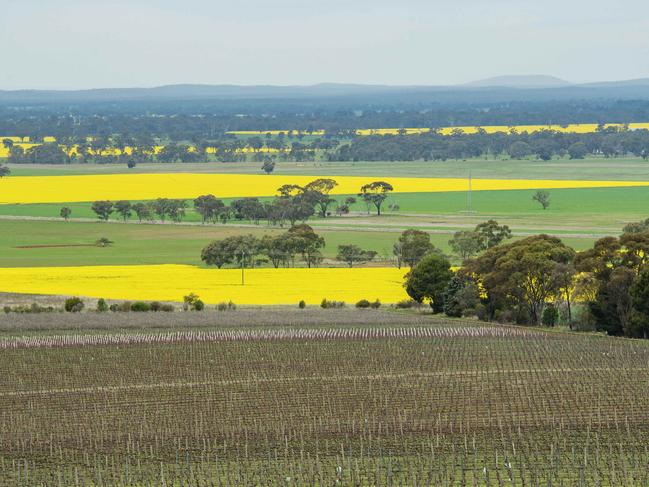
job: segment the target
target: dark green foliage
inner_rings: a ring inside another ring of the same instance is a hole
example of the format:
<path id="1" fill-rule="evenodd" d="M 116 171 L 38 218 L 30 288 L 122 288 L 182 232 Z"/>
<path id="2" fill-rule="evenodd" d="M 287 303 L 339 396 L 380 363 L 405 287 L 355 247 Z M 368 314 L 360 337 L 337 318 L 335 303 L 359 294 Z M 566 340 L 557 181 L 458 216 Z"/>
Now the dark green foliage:
<path id="1" fill-rule="evenodd" d="M 102 200 L 100 201 L 96 201 L 92 203 L 91 209 L 97 216 L 100 220 L 107 221 L 114 210 L 113 203 L 107 200 Z"/>
<path id="2" fill-rule="evenodd" d="M 298 304 L 299 309 L 305 309 L 306 307 L 306 302 L 304 300 L 300 300 Z"/>
<path id="3" fill-rule="evenodd" d="M 533 200 L 537 202 L 541 205 L 543 210 L 545 210 L 549 207 L 550 203 L 550 194 L 548 191 L 542 190 L 538 190 L 532 197 Z"/>
<path id="4" fill-rule="evenodd" d="M 402 300 L 394 304 L 397 309 L 409 309 L 417 306 L 418 304 L 417 302 L 411 299 L 405 299 L 407 300 Z"/>
<path id="5" fill-rule="evenodd" d="M 375 181 L 362 186 L 358 195 L 368 206 L 374 205 L 379 217 L 381 214 L 381 208 L 383 203 L 387 198 L 390 192 L 394 189 L 391 184 L 384 181 Z"/>
<path id="6" fill-rule="evenodd" d="M 542 316 L 542 324 L 545 326 L 554 327 L 558 322 L 559 316 L 559 312 L 554 304 L 550 303 L 545 306 Z"/>
<path id="7" fill-rule="evenodd" d="M 530 237 L 511 243 L 493 247 L 477 258 L 468 262 L 463 270 L 464 274 L 476 277 L 486 293 L 486 302 L 489 317 L 494 318 L 497 310 L 517 310 L 516 316 L 520 317 L 522 312 L 527 315 L 526 321 L 533 324 L 540 324 L 542 314 L 546 301 L 557 295 L 561 288 L 561 283 L 554 278 L 558 265 L 571 263 L 576 252 L 562 243 L 560 239 L 546 235 L 539 235 Z"/>
<path id="8" fill-rule="evenodd" d="M 60 211 L 60 216 L 66 221 L 68 221 L 69 217 L 71 216 L 72 210 L 68 207 L 62 207 Z"/>
<path id="9" fill-rule="evenodd" d="M 66 299 L 64 303 L 64 307 L 65 311 L 70 312 L 81 312 L 84 307 L 84 302 L 78 297 L 71 297 Z"/>
<path id="10" fill-rule="evenodd" d="M 345 303 L 342 301 L 329 300 L 325 298 L 321 301 L 320 307 L 324 309 L 330 309 L 341 308 L 345 307 Z"/>
<path id="11" fill-rule="evenodd" d="M 426 232 L 414 229 L 408 229 L 401 234 L 398 240 L 393 247 L 393 253 L 397 259 L 397 264 L 400 269 L 403 263 L 413 268 L 426 254 L 433 252 L 438 252 L 430 241 L 430 235 Z"/>
<path id="12" fill-rule="evenodd" d="M 428 300 L 433 311 L 437 313 L 443 311 L 444 307 L 444 294 L 449 282 L 453 276 L 450 263 L 445 257 L 434 253 L 426 256 L 406 275 L 405 289 L 409 296 L 418 303 Z"/>
<path id="13" fill-rule="evenodd" d="M 130 309 L 130 311 L 137 312 L 146 312 L 151 311 L 151 307 L 148 303 L 140 301 L 131 304 Z"/>
<path id="14" fill-rule="evenodd" d="M 106 312 L 107 312 L 109 308 L 106 302 L 103 298 L 100 298 L 97 302 L 97 304 L 96 311 L 101 313 Z"/>
<path id="15" fill-rule="evenodd" d="M 336 257 L 337 260 L 344 262 L 351 268 L 356 264 L 364 263 L 373 260 L 377 253 L 376 251 L 363 250 L 357 245 L 350 244 L 348 245 L 338 245 L 338 253 Z"/>
<path id="16" fill-rule="evenodd" d="M 360 308 L 364 309 L 366 308 L 370 308 L 371 304 L 369 300 L 365 299 L 360 299 L 355 305 L 356 308 Z"/>

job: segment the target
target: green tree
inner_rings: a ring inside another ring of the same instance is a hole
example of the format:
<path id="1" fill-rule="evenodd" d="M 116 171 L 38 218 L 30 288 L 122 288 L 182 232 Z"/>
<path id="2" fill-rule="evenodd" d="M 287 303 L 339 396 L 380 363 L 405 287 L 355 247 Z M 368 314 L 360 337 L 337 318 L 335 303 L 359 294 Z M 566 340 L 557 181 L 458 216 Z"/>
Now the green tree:
<path id="1" fill-rule="evenodd" d="M 489 314 L 492 318 L 497 309 L 506 309 L 523 312 L 527 317 L 527 321 L 533 324 L 539 324 L 545 304 L 559 292 L 559 284 L 553 277 L 558 265 L 573 262 L 575 251 L 563 244 L 560 239 L 546 235 L 537 235 L 514 242 L 493 247 L 477 258 L 466 263 L 464 272 L 476 278 L 486 294 Z"/>
<path id="2" fill-rule="evenodd" d="M 509 148 L 508 153 L 512 159 L 523 159 L 529 156 L 533 153 L 533 150 L 529 144 L 523 141 L 514 142 Z"/>
<path id="3" fill-rule="evenodd" d="M 426 232 L 414 229 L 408 229 L 401 234 L 398 240 L 393 247 L 393 253 L 397 259 L 397 264 L 400 269 L 403 263 L 410 267 L 414 267 L 426 254 L 437 251 L 430 240 L 430 235 Z"/>
<path id="4" fill-rule="evenodd" d="M 313 228 L 306 224 L 293 225 L 286 234 L 293 239 L 296 252 L 301 254 L 305 262 L 309 268 L 320 263 L 322 259 L 321 249 L 325 247 L 325 239 L 314 232 Z"/>
<path id="5" fill-rule="evenodd" d="M 475 231 L 482 235 L 486 242 L 486 247 L 490 248 L 500 244 L 506 239 L 511 239 L 511 229 L 506 225 L 499 225 L 496 220 L 488 220 L 488 221 L 481 223 L 476 226 Z"/>
<path id="6" fill-rule="evenodd" d="M 390 192 L 394 189 L 392 185 L 383 181 L 376 181 L 362 186 L 358 195 L 361 198 L 369 205 L 374 205 L 377 212 L 377 216 L 381 216 L 381 207 L 383 203 L 387 198 Z"/>
<path id="7" fill-rule="evenodd" d="M 225 207 L 224 203 L 213 195 L 209 194 L 200 196 L 193 200 L 193 204 L 196 211 L 202 218 L 202 223 L 204 224 L 208 221 L 216 222 L 219 218 Z"/>
<path id="8" fill-rule="evenodd" d="M 583 159 L 588 154 L 588 150 L 586 146 L 583 142 L 576 142 L 569 146 L 568 151 L 571 159 Z"/>
<path id="9" fill-rule="evenodd" d="M 0 165 L 0 178 L 4 177 L 9 175 L 11 171 L 10 170 L 8 167 Z"/>
<path id="10" fill-rule="evenodd" d="M 480 232 L 472 231 L 457 231 L 449 242 L 451 249 L 464 260 L 486 249 L 486 240 Z"/>
<path id="11" fill-rule="evenodd" d="M 97 215 L 100 220 L 107 221 L 114 210 L 112 202 L 107 200 L 99 200 L 101 201 L 96 201 L 92 204 L 91 208 L 93 212 Z"/>
<path id="12" fill-rule="evenodd" d="M 645 267 L 640 273 L 634 281 L 630 289 L 631 302 L 635 315 L 627 326 L 625 332 L 627 336 L 641 337 L 646 339 L 649 338 L 649 267 Z"/>
<path id="13" fill-rule="evenodd" d="M 140 224 L 144 220 L 151 220 L 153 215 L 151 205 L 143 202 L 140 202 L 133 204 L 132 208 L 138 218 Z"/>
<path id="14" fill-rule="evenodd" d="M 275 167 L 275 162 L 269 160 L 265 160 L 261 168 L 266 174 L 270 174 L 274 171 Z"/>
<path id="15" fill-rule="evenodd" d="M 72 212 L 70 208 L 68 207 L 62 207 L 60 211 L 60 216 L 66 221 L 68 221 L 70 217 Z"/>
<path id="16" fill-rule="evenodd" d="M 356 264 L 372 261 L 378 252 L 370 250 L 362 250 L 359 246 L 351 244 L 346 245 L 338 245 L 338 252 L 336 259 L 347 264 L 351 269 Z"/>
<path id="17" fill-rule="evenodd" d="M 319 214 L 323 219 L 328 215 L 328 209 L 331 204 L 337 201 L 329 196 L 329 194 L 338 184 L 335 180 L 326 178 L 319 178 L 309 183 L 304 187 L 303 191 L 306 197 L 310 199 L 319 209 Z"/>
<path id="18" fill-rule="evenodd" d="M 537 202 L 541 205 L 543 210 L 545 210 L 549 207 L 550 203 L 550 193 L 547 191 L 543 190 L 539 190 L 535 192 L 535 193 L 532 197 L 533 200 Z"/>
<path id="19" fill-rule="evenodd" d="M 125 200 L 121 200 L 116 202 L 115 202 L 114 206 L 115 210 L 122 218 L 125 223 L 132 215 L 132 206 L 130 202 Z"/>
<path id="20" fill-rule="evenodd" d="M 425 256 L 406 276 L 406 281 L 404 285 L 407 293 L 412 299 L 420 303 L 428 299 L 431 307 L 435 313 L 444 311 L 444 294 L 453 275 L 450 263 L 444 256 L 434 253 Z"/>

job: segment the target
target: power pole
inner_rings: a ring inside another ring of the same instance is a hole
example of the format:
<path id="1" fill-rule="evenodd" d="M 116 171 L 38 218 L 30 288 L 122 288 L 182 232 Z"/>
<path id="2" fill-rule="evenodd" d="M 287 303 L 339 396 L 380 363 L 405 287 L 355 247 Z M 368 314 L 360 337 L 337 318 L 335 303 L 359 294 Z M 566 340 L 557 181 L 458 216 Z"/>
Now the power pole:
<path id="1" fill-rule="evenodd" d="M 242 249 L 241 254 L 241 285 L 244 286 L 245 284 L 245 272 L 244 274 L 245 268 L 245 250 Z"/>
<path id="2" fill-rule="evenodd" d="M 472 207 L 472 176 L 471 171 L 469 168 L 468 183 L 467 204 L 467 213 L 471 213 L 473 212 Z"/>

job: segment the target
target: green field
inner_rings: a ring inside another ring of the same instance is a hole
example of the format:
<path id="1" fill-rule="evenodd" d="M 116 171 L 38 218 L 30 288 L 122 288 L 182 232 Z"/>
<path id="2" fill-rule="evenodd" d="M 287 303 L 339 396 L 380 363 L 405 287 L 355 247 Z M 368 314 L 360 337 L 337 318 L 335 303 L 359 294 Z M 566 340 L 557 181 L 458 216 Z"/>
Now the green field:
<path id="1" fill-rule="evenodd" d="M 478 223 L 493 218 L 510 226 L 517 238 L 536 233 L 553 233 L 578 250 L 588 248 L 599 237 L 618 234 L 626 223 L 649 217 L 649 187 L 631 188 L 551 189 L 551 206 L 545 211 L 531 198 L 533 190 L 499 191 L 474 191 L 469 211 L 467 192 L 421 193 L 392 194 L 384 205 L 386 214 L 380 217 L 370 214 L 363 203 L 353 204 L 351 214 L 343 217 L 313 218 L 308 221 L 327 240 L 324 256 L 332 260 L 339 244 L 352 243 L 379 253 L 378 260 L 385 261 L 391 257 L 393 244 L 401 231 L 408 228 L 417 228 L 429 231 L 434 244 L 447 253 L 451 253 L 448 242 L 454 231 L 473 228 Z M 283 230 L 270 228 L 264 223 L 255 226 L 248 222 L 229 221 L 228 225 L 199 225 L 200 218 L 188 200 L 187 214 L 182 224 L 137 224 L 133 219 L 126 225 L 97 223 L 88 203 L 0 205 L 0 247 L 0 266 L 22 266 L 175 263 L 200 265 L 200 249 L 211 240 L 239 233 L 263 234 Z M 579 161 L 510 161 L 428 162 L 279 164 L 277 174 L 373 174 L 378 175 L 460 176 L 470 167 L 475 177 L 560 178 L 649 180 L 649 165 L 640 159 L 592 160 Z M 136 172 L 165 171 L 212 171 L 255 172 L 259 169 L 249 163 L 235 164 L 207 163 L 201 164 L 153 164 L 137 166 Z M 13 175 L 127 172 L 123 166 L 83 165 L 13 167 Z M 111 248 L 92 247 L 92 243 L 102 236 L 116 242 Z M 66 223 L 58 216 L 62 205 L 72 208 L 72 221 Z M 56 245 L 62 247 L 16 248 L 35 245 Z M 398 204 L 399 210 L 390 212 L 387 206 L 392 203 Z M 89 245 L 85 247 L 64 247 L 67 245 Z M 113 214 L 112 219 L 116 223 L 120 216 Z"/>
<path id="2" fill-rule="evenodd" d="M 551 189 L 551 206 L 545 211 L 531 198 L 534 190 L 488 191 L 476 191 L 471 194 L 471 213 L 467 213 L 468 205 L 467 193 L 461 192 L 425 193 L 406 193 L 392 195 L 385 204 L 387 214 L 382 218 L 367 218 L 367 209 L 363 203 L 357 203 L 350 208 L 357 219 L 344 218 L 312 219 L 314 225 L 362 225 L 371 227 L 390 223 L 397 227 L 406 227 L 411 224 L 410 217 L 422 217 L 416 223 L 431 228 L 460 228 L 466 224 L 493 218 L 510 225 L 514 231 L 540 230 L 550 233 L 617 234 L 626 223 L 643 219 L 649 216 L 649 187 L 631 188 Z M 90 210 L 91 203 L 48 204 L 0 205 L 0 215 L 58 218 L 62 205 L 72 208 L 72 218 L 95 219 L 95 214 Z M 200 216 L 193 211 L 191 201 L 188 201 L 187 215 L 183 221 L 200 222 Z M 387 208 L 390 203 L 399 204 L 399 210 L 392 215 Z M 120 216 L 113 214 L 112 219 L 118 220 Z M 444 216 L 443 222 L 439 223 L 439 216 Z"/>
<path id="3" fill-rule="evenodd" d="M 513 179 L 572 179 L 649 181 L 649 162 L 640 158 L 624 157 L 607 159 L 602 157 L 579 160 L 557 159 L 547 162 L 535 160 L 486 159 L 435 161 L 419 161 L 297 162 L 277 162 L 274 174 L 334 175 L 428 177 L 468 177 L 469 170 L 474 178 Z M 123 164 L 77 164 L 55 165 L 8 165 L 15 176 L 43 175 L 62 175 L 163 172 L 224 173 L 261 174 L 261 163 L 252 162 L 223 163 L 219 162 L 205 162 L 201 163 L 151 163 L 141 164 L 130 170 Z"/>
<path id="4" fill-rule="evenodd" d="M 245 227 L 214 225 L 206 226 L 102 223 L 78 222 L 0 220 L 0 267 L 98 265 L 161 264 L 167 263 L 201 265 L 200 254 L 202 248 L 212 240 L 243 233 L 250 233 L 257 236 L 283 231 L 269 228 L 264 225 Z M 392 258 L 392 247 L 399 235 L 398 231 L 388 230 L 381 231 L 343 229 L 338 230 L 317 230 L 326 239 L 326 246 L 323 253 L 325 258 L 334 259 L 339 244 L 355 244 L 378 253 L 377 261 L 386 261 Z M 448 242 L 452 235 L 433 233 L 430 240 L 446 253 L 451 253 Z M 592 245 L 593 239 L 583 238 L 566 238 L 566 243 L 582 249 Z M 115 243 L 108 247 L 96 247 L 93 242 L 103 237 L 109 238 Z"/>

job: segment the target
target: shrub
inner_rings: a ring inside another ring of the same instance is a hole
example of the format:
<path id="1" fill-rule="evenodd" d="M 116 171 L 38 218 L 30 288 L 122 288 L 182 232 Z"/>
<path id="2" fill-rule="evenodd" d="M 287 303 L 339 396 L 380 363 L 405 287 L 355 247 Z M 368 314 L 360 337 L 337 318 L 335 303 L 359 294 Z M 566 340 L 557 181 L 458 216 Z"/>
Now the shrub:
<path id="1" fill-rule="evenodd" d="M 203 301 L 199 299 L 196 299 L 192 305 L 192 310 L 197 311 L 203 311 L 205 307 L 205 305 Z"/>
<path id="2" fill-rule="evenodd" d="M 80 312 L 84 308 L 84 304 L 82 300 L 78 297 L 71 297 L 65 300 L 64 307 L 65 311 L 70 312 Z"/>
<path id="3" fill-rule="evenodd" d="M 556 325 L 559 317 L 559 313 L 556 307 L 552 304 L 548 304 L 545 308 L 542 315 L 542 323 L 544 326 L 548 326 L 552 327 Z"/>
<path id="4" fill-rule="evenodd" d="M 10 306 L 4 306 L 3 309 L 3 311 L 7 314 L 11 312 L 12 311 Z"/>
<path id="5" fill-rule="evenodd" d="M 356 308 L 360 308 L 364 309 L 366 308 L 370 308 L 371 304 L 368 299 L 361 299 L 355 304 Z"/>
<path id="6" fill-rule="evenodd" d="M 151 308 L 149 304 L 145 302 L 144 302 L 139 301 L 134 303 L 130 306 L 130 310 L 134 312 L 146 312 L 150 311 Z"/>
<path id="7" fill-rule="evenodd" d="M 131 311 L 131 302 L 129 301 L 125 301 L 121 303 L 119 307 L 119 310 L 123 312 L 127 312 Z"/>
<path id="8" fill-rule="evenodd" d="M 96 307 L 97 312 L 105 312 L 109 310 L 108 306 L 106 302 L 103 298 L 100 298 L 97 303 L 97 309 Z"/>
<path id="9" fill-rule="evenodd" d="M 236 310 L 236 304 L 231 301 L 227 302 L 222 302 L 217 304 L 216 309 L 219 311 L 226 311 L 230 310 L 231 311 Z"/>
<path id="10" fill-rule="evenodd" d="M 329 300 L 325 299 L 323 299 L 320 306 L 324 309 L 341 308 L 345 307 L 345 303 L 342 301 Z"/>
<path id="11" fill-rule="evenodd" d="M 154 301 L 149 304 L 150 308 L 151 311 L 156 312 L 161 311 L 162 305 L 163 304 L 157 301 Z"/>
<path id="12" fill-rule="evenodd" d="M 306 305 L 305 301 L 304 300 L 300 300 L 298 304 L 298 307 L 301 309 L 305 309 Z"/>
<path id="13" fill-rule="evenodd" d="M 173 305 L 169 304 L 162 304 L 160 307 L 160 311 L 165 312 L 171 312 L 175 311 L 175 307 Z"/>
<path id="14" fill-rule="evenodd" d="M 395 304 L 395 307 L 399 309 L 406 309 L 413 308 L 416 304 L 414 300 L 411 300 L 405 299 L 400 301 Z"/>
<path id="15" fill-rule="evenodd" d="M 109 306 L 109 310 L 112 312 L 116 312 L 120 311 L 120 307 L 118 304 L 114 303 Z"/>
<path id="16" fill-rule="evenodd" d="M 195 308 L 194 306 L 197 301 L 200 301 L 199 296 L 192 292 L 187 295 L 183 297 L 183 310 L 187 311 L 191 309 L 192 310 L 196 309 Z"/>
<path id="17" fill-rule="evenodd" d="M 380 308 L 381 304 L 381 303 L 377 298 L 374 302 L 370 303 L 370 307 L 373 309 L 377 309 Z"/>

